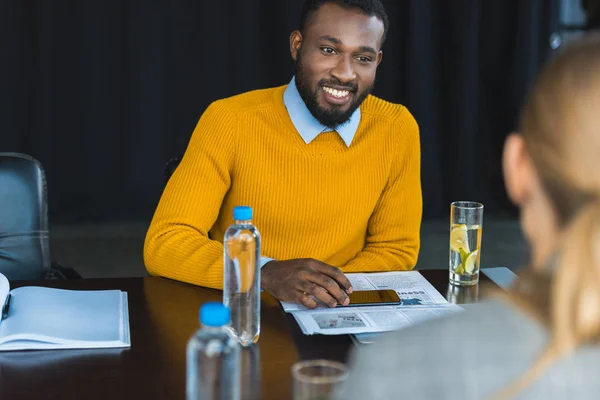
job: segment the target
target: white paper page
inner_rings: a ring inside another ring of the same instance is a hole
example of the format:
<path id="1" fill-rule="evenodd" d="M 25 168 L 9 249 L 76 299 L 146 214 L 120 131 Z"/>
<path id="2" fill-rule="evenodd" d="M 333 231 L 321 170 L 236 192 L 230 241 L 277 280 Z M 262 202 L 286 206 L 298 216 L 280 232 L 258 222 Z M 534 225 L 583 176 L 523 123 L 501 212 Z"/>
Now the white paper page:
<path id="1" fill-rule="evenodd" d="M 120 348 L 131 347 L 119 341 L 89 342 L 87 342 L 52 343 L 34 340 L 12 340 L 3 344 L 0 351 L 23 350 L 49 350 L 72 349 L 86 349 L 109 348 Z"/>
<path id="2" fill-rule="evenodd" d="M 121 291 L 121 306 L 122 304 L 121 321 L 120 325 L 121 327 L 121 338 L 120 340 L 125 347 L 130 347 L 131 343 L 130 334 L 130 330 L 128 306 L 128 296 L 127 292 Z"/>
<path id="3" fill-rule="evenodd" d="M 10 290 L 10 285 L 8 280 L 4 275 L 0 273 L 0 314 L 5 303 L 6 297 L 7 297 Z"/>
<path id="4" fill-rule="evenodd" d="M 360 291 L 377 290 L 378 288 L 367 278 L 367 274 L 359 273 L 361 274 L 348 274 L 346 275 L 350 281 L 352 285 L 353 291 Z"/>
<path id="5" fill-rule="evenodd" d="M 94 342 L 78 341 L 69 341 L 65 343 L 54 343 L 38 340 L 18 339 L 14 339 L 2 345 L 1 350 L 16 350 L 55 349 L 94 349 L 99 347 L 104 348 L 126 348 L 130 347 L 130 332 L 128 306 L 128 298 L 126 292 L 121 292 L 121 298 L 122 310 L 121 319 L 122 323 L 121 325 L 122 329 L 120 334 L 121 340 L 113 341 Z M 12 335 L 13 339 L 19 335 Z M 98 354 L 107 354 L 106 352 Z"/>
<path id="6" fill-rule="evenodd" d="M 410 299 L 420 300 L 422 304 L 447 304 L 447 300 L 435 289 L 431 283 L 424 278 L 418 271 L 406 271 L 404 272 L 390 272 L 367 274 L 367 278 L 378 289 L 392 289 L 396 291 L 403 300 Z"/>
<path id="7" fill-rule="evenodd" d="M 403 306 L 435 305 L 436 304 L 447 304 L 447 300 L 417 271 L 397 271 L 393 272 L 369 273 L 346 274 L 352 285 L 354 291 L 371 290 L 381 290 L 390 289 L 395 290 L 403 301 Z M 292 302 L 281 302 L 285 312 L 305 311 L 310 310 L 303 306 Z M 320 303 L 317 309 L 323 309 L 327 308 L 325 305 Z"/>
<path id="8" fill-rule="evenodd" d="M 360 307 L 295 312 L 293 314 L 304 334 L 310 335 L 314 334 L 333 335 L 366 333 L 383 332 L 399 330 L 426 320 L 442 317 L 463 311 L 461 307 L 454 304 L 445 304 L 428 307 L 408 308 L 400 306 Z"/>
<path id="9" fill-rule="evenodd" d="M 40 287 L 23 287 L 12 290 L 11 305 L 8 316 L 0 325 L 0 335 L 3 341 L 17 340 L 22 341 L 32 340 L 52 342 L 58 344 L 63 344 L 87 342 L 92 347 L 101 343 L 122 342 L 124 338 L 123 296 L 121 290 L 89 291 L 80 291 L 56 289 Z"/>

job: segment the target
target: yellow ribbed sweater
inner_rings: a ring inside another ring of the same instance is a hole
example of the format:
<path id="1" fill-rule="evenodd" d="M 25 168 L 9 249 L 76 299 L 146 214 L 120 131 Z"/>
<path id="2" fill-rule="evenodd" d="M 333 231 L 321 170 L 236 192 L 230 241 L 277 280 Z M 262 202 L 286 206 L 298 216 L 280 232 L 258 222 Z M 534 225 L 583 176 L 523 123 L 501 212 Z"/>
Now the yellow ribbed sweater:
<path id="1" fill-rule="evenodd" d="M 201 117 L 193 133 L 182 161 L 165 188 L 146 236 L 144 247 L 145 264 L 149 273 L 212 288 L 223 288 L 223 236 L 232 219 L 232 210 L 237 204 L 253 207 L 254 221 L 262 236 L 262 256 L 283 260 L 298 258 L 315 258 L 347 272 L 368 272 L 412 269 L 417 261 L 422 210 L 419 131 L 416 121 L 405 107 L 370 96 L 361 104 L 361 122 L 349 148 L 336 132 L 323 133 L 307 145 L 295 129 L 283 102 L 285 86 L 249 92 L 212 103 Z"/>

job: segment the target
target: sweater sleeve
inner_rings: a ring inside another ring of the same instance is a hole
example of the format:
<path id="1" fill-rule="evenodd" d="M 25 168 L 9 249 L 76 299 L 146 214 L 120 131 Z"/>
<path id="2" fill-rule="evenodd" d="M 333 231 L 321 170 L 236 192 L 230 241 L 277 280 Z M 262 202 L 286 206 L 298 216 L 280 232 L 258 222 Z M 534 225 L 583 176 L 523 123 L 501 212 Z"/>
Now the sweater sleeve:
<path id="1" fill-rule="evenodd" d="M 202 115 L 193 133 L 185 153 L 178 167 L 168 182 L 162 195 L 147 233 L 144 245 L 144 260 L 147 271 L 152 274 L 206 287 L 221 289 L 223 285 L 223 246 L 221 242 L 209 238 L 208 233 L 218 217 L 223 199 L 231 185 L 231 172 L 235 148 L 232 134 L 235 123 L 235 115 L 224 107 L 220 101 L 211 104 Z"/>
<path id="2" fill-rule="evenodd" d="M 369 220 L 365 247 L 355 257 L 342 267 L 343 272 L 369 272 L 403 270 L 412 270 L 417 262 L 420 243 L 420 229 L 422 214 L 422 199 L 420 173 L 420 147 L 419 130 L 417 122 L 405 107 L 394 124 L 395 135 L 401 139 L 397 141 L 396 155 L 391 167 L 388 181 Z"/>

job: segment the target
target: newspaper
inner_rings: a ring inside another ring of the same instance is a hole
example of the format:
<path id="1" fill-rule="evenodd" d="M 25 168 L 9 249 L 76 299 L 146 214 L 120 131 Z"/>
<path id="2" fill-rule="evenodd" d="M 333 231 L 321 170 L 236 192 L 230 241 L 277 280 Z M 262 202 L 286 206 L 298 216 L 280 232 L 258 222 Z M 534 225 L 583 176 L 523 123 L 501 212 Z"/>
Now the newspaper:
<path id="1" fill-rule="evenodd" d="M 298 304 L 289 302 L 282 302 L 283 309 L 294 316 L 304 334 L 310 335 L 315 334 L 331 335 L 368 333 L 398 330 L 422 321 L 441 317 L 464 310 L 457 305 L 448 303 L 444 297 L 417 271 L 370 273 L 347 274 L 354 291 L 390 289 L 397 291 L 402 303 L 398 305 L 329 308 L 320 303 L 317 308 L 312 310 Z"/>

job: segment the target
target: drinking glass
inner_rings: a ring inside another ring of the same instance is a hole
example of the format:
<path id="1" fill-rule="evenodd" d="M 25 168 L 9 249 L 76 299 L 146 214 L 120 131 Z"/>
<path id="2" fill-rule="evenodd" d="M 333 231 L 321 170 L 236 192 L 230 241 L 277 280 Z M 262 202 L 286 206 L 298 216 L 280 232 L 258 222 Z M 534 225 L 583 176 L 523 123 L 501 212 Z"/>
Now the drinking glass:
<path id="1" fill-rule="evenodd" d="M 451 203 L 450 216 L 450 244 L 449 267 L 449 282 L 454 285 L 461 286 L 467 286 L 476 285 L 479 281 L 483 212 L 484 207 L 481 203 L 469 201 L 460 201 Z"/>
<path id="2" fill-rule="evenodd" d="M 310 360 L 297 362 L 292 368 L 293 382 L 293 400 L 328 400 L 333 399 L 335 394 L 348 375 L 348 368 L 343 364 L 338 362 L 326 360 Z"/>
<path id="3" fill-rule="evenodd" d="M 478 303 L 480 300 L 479 285 L 465 286 L 457 286 L 449 283 L 447 288 L 446 297 L 449 303 L 460 305 Z"/>

